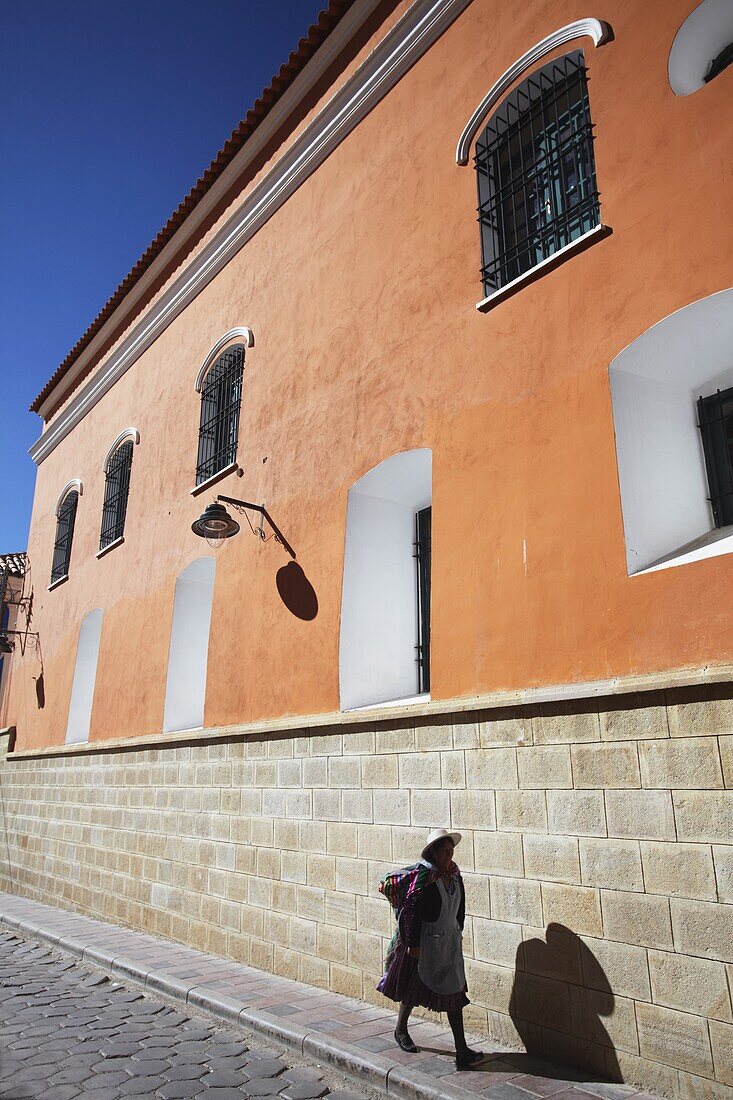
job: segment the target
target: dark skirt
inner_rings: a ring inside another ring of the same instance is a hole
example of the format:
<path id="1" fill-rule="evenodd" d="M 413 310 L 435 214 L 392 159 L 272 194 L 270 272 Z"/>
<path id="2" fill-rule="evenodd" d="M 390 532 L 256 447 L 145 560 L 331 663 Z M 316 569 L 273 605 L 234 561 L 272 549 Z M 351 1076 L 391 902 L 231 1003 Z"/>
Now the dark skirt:
<path id="1" fill-rule="evenodd" d="M 404 1002 L 412 1007 L 421 1006 L 439 1012 L 451 1012 L 462 1008 L 470 1003 L 465 990 L 450 994 L 443 994 L 435 992 L 427 987 L 421 979 L 418 972 L 418 960 L 410 956 L 405 945 L 399 941 L 387 956 L 385 973 L 376 987 L 383 995 L 396 1002 Z"/>

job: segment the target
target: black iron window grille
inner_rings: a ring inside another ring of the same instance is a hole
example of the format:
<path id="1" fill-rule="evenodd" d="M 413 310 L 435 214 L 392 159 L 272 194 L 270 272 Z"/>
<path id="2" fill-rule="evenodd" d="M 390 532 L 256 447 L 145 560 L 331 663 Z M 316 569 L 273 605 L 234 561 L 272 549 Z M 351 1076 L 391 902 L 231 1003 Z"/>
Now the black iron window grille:
<path id="1" fill-rule="evenodd" d="M 416 658 L 418 673 L 418 693 L 426 693 L 430 691 L 430 600 L 431 578 L 431 507 L 426 507 L 415 514 L 415 530 L 414 555 L 416 562 L 417 602 L 417 633 Z"/>
<path id="2" fill-rule="evenodd" d="M 244 364 L 244 346 L 238 345 L 227 349 L 207 373 L 202 389 L 202 398 L 196 478 L 196 485 L 201 484 L 236 460 Z"/>
<path id="3" fill-rule="evenodd" d="M 52 584 L 68 575 L 78 501 L 79 493 L 75 490 L 71 490 L 65 497 L 58 511 L 51 576 Z"/>
<path id="4" fill-rule="evenodd" d="M 486 297 L 492 294 L 601 223 L 593 149 L 593 126 L 590 115 L 586 71 L 581 50 L 553 61 L 525 80 L 500 106 L 477 141 L 475 159 L 478 184 L 478 214 L 482 245 L 482 278 Z"/>
<path id="5" fill-rule="evenodd" d="M 698 424 L 701 432 L 711 504 L 716 528 L 733 525 L 733 388 L 698 399 Z"/>
<path id="6" fill-rule="evenodd" d="M 133 449 L 133 441 L 126 441 L 116 449 L 107 464 L 100 544 L 101 551 L 123 536 L 129 491 Z"/>

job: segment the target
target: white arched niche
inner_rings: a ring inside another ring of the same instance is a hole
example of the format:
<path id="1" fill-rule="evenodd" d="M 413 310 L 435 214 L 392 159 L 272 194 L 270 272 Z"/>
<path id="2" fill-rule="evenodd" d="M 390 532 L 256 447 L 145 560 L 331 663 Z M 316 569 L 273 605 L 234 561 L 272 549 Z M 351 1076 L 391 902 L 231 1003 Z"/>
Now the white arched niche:
<path id="1" fill-rule="evenodd" d="M 94 609 L 86 615 L 81 625 L 77 646 L 77 651 L 65 740 L 67 744 L 82 743 L 88 741 L 101 636 L 103 613 L 102 609 Z"/>
<path id="2" fill-rule="evenodd" d="M 354 484 L 348 494 L 339 655 L 340 703 L 342 711 L 416 696 L 418 689 L 418 668 L 416 658 L 418 605 L 414 554 L 415 514 L 432 503 L 432 452 L 427 448 L 398 453 L 377 465 Z"/>
<path id="3" fill-rule="evenodd" d="M 733 288 L 693 303 L 664 318 L 637 338 L 613 360 L 609 371 L 628 570 L 630 574 L 673 566 L 733 551 L 733 527 L 714 527 L 702 439 L 697 423 L 697 400 L 733 386 Z"/>
<path id="4" fill-rule="evenodd" d="M 216 561 L 211 557 L 203 557 L 189 564 L 176 580 L 164 710 L 164 732 L 170 732 L 203 727 L 207 670 L 208 648 Z"/>
<path id="5" fill-rule="evenodd" d="M 678 30 L 671 48 L 668 64 L 668 75 L 670 86 L 677 96 L 686 96 L 702 88 L 713 61 L 727 45 L 733 42 L 733 0 L 703 0 L 694 9 Z"/>

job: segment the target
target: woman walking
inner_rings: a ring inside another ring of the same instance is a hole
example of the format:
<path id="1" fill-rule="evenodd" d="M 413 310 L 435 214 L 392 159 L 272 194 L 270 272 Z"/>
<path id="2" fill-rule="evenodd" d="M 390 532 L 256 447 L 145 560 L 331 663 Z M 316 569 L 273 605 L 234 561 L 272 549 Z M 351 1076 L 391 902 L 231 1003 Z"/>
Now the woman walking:
<path id="1" fill-rule="evenodd" d="M 398 927 L 387 954 L 385 973 L 376 988 L 387 997 L 400 1003 L 395 1039 L 402 1050 L 413 1053 L 418 1051 L 406 1028 L 412 1008 L 419 1005 L 440 1012 L 446 1012 L 456 1045 L 456 1067 L 461 1070 L 468 1069 L 483 1058 L 483 1054 L 468 1047 L 464 1034 L 463 1008 L 469 1004 L 462 951 L 462 932 L 465 916 L 465 892 L 459 869 L 453 859 L 454 849 L 461 839 L 461 834 L 440 829 L 432 832 L 417 864 L 385 876 L 379 885 L 396 912 Z"/>

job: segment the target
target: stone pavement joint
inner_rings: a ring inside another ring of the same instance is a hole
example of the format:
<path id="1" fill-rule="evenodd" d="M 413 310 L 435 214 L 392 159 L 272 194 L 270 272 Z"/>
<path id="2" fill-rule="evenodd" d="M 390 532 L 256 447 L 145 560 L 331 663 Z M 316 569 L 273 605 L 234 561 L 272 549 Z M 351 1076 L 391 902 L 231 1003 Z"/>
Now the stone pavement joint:
<path id="1" fill-rule="evenodd" d="M 206 1012 L 226 1024 L 241 1027 L 322 1066 L 330 1067 L 367 1089 L 410 1100 L 475 1100 L 478 1095 L 494 1100 L 532 1100 L 551 1096 L 553 1100 L 643 1100 L 649 1095 L 631 1087 L 593 1079 L 587 1074 L 491 1044 L 491 1053 L 475 1072 L 456 1072 L 453 1049 L 443 1026 L 415 1019 L 410 1030 L 421 1051 L 410 1057 L 397 1049 L 393 1040 L 395 1015 L 385 1002 L 384 1009 L 228 960 L 207 955 L 195 949 L 0 891 L 0 924 L 79 957 L 82 962 L 102 968 L 109 976 Z M 162 1058 L 151 1058 L 149 1078 L 134 1078 L 122 1085 L 122 1096 L 144 1095 L 143 1080 L 149 1093 L 165 1100 L 183 1100 L 196 1094 L 184 1069 L 178 1069 L 172 1078 L 158 1078 Z M 95 1033 L 120 1052 L 106 1058 L 99 1087 L 82 1095 L 103 1100 L 104 1086 L 117 1090 L 110 1077 L 126 1069 L 126 1041 L 134 1038 L 135 1013 L 122 1026 Z M 317 1081 L 289 1073 L 280 1080 L 286 1100 L 318 1100 Z M 215 1070 L 222 1081 L 205 1090 L 209 1100 L 245 1095 L 225 1082 L 236 1067 L 223 1049 Z M 265 1098 L 274 1092 L 265 1058 L 247 1090 L 250 1095 Z M 69 1077 L 44 1092 L 44 1100 L 68 1100 L 79 1091 Z M 202 1055 L 190 1033 L 186 1044 L 177 1046 L 185 1063 Z M 37 1095 L 21 1085 L 6 1093 L 0 1078 L 0 1097 Z M 140 1015 L 141 1037 L 150 1032 L 152 1016 Z M 340 1100 L 338 1091 L 329 1093 L 329 1100 Z M 44 1052 L 53 1048 L 54 1041 L 44 1043 Z"/>

